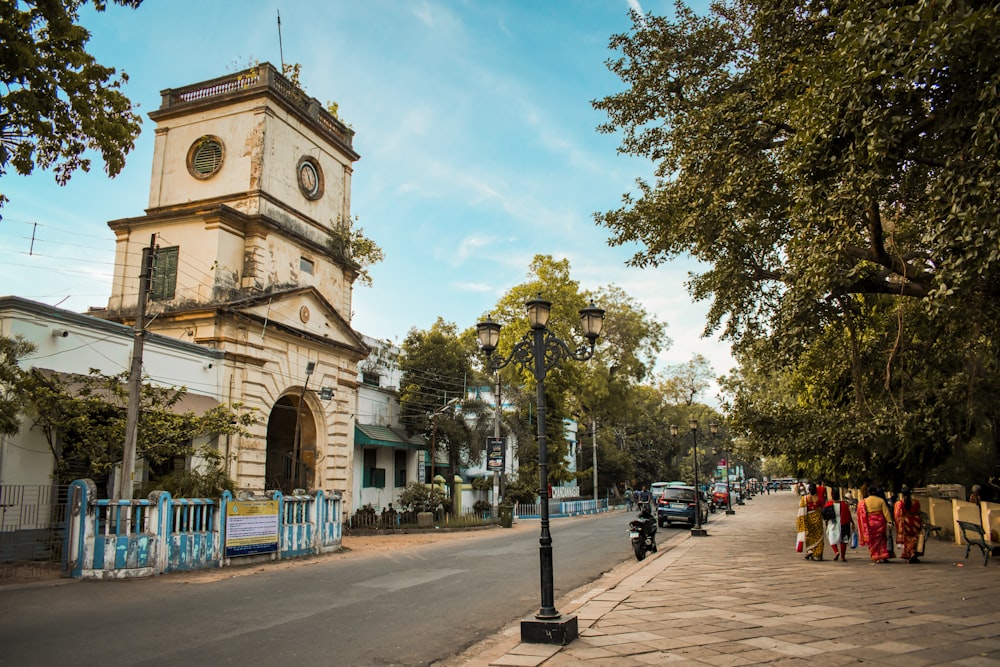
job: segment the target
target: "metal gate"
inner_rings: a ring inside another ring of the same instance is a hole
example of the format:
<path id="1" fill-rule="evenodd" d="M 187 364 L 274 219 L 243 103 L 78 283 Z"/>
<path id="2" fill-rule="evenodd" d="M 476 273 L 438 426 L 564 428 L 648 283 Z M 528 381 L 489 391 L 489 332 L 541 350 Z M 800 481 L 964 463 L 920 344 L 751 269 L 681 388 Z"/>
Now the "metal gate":
<path id="1" fill-rule="evenodd" d="M 64 538 L 66 501 L 68 486 L 2 485 L 0 489 L 0 563 L 32 561 L 61 562 Z"/>

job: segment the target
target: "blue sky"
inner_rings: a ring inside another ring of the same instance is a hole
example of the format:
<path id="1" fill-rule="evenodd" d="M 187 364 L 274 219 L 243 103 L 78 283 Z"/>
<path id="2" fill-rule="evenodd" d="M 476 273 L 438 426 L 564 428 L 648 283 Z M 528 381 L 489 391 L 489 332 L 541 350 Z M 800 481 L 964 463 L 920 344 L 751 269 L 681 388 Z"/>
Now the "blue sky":
<path id="1" fill-rule="evenodd" d="M 136 11 L 114 6 L 101 15 L 86 10 L 82 22 L 91 32 L 90 50 L 100 61 L 130 75 L 125 90 L 144 119 L 142 133 L 120 176 L 108 180 L 98 157 L 90 173 L 76 173 L 67 187 L 57 187 L 51 173 L 38 171 L 27 178 L 8 173 L 0 188 L 11 200 L 0 212 L 0 294 L 12 294 L 78 311 L 107 304 L 114 256 L 114 237 L 105 224 L 110 220 L 141 215 L 148 203 L 154 124 L 145 116 L 160 105 L 159 91 L 228 74 L 257 61 L 301 63 L 303 87 L 322 102 L 337 101 L 340 117 L 356 131 L 354 147 L 361 155 L 353 174 L 352 215 L 385 253 L 385 261 L 372 269 L 374 287 L 355 287 L 353 326 L 363 334 L 400 342 L 411 327 L 428 328 L 438 316 L 463 328 L 474 325 L 509 288 L 525 280 L 530 260 L 537 253 L 569 258 L 574 276 L 585 290 L 616 283 L 667 326 L 672 345 L 660 353 L 659 365 L 682 363 L 701 352 L 721 375 L 734 365 L 726 343 L 701 337 L 708 303 L 692 303 L 683 284 L 694 263 L 680 260 L 656 269 L 632 269 L 625 265 L 635 248 L 609 248 L 607 231 L 593 223 L 593 213 L 615 208 L 637 178 L 651 175 L 649 163 L 617 154 L 618 138 L 595 131 L 606 118 L 589 103 L 621 89 L 623 84 L 606 69 L 610 35 L 630 29 L 629 8 L 656 14 L 671 13 L 671 2 L 612 0 L 495 1 L 427 0 L 236 1 L 148 0 Z M 282 46 L 280 50 L 275 16 L 281 11 Z"/>

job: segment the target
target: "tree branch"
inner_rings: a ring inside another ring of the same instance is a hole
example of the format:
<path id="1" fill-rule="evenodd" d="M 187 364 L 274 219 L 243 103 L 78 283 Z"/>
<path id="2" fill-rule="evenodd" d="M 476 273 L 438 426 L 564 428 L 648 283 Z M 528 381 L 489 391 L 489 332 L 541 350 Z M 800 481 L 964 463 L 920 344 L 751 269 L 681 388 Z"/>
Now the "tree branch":
<path id="1" fill-rule="evenodd" d="M 908 282 L 912 282 L 922 285 L 925 292 L 933 277 L 932 273 L 911 264 L 896 256 L 888 255 L 883 246 L 881 258 L 875 247 L 867 249 L 851 244 L 847 244 L 843 251 L 845 255 L 851 258 L 875 263 L 888 269 Z"/>
<path id="2" fill-rule="evenodd" d="M 919 298 L 927 297 L 929 290 L 927 286 L 913 281 L 899 282 L 894 282 L 871 277 L 865 277 L 847 286 L 841 291 L 845 294 L 886 294 Z"/>

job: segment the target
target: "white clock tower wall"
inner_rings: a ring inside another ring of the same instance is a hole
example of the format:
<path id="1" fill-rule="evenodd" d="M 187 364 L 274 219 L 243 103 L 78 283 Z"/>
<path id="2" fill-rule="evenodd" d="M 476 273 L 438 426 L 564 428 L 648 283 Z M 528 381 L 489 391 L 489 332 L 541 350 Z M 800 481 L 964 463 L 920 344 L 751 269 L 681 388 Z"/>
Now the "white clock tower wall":
<path id="1" fill-rule="evenodd" d="M 226 351 L 222 395 L 256 409 L 264 419 L 248 436 L 234 439 L 232 472 L 241 488 L 261 489 L 303 486 L 343 491 L 348 508 L 352 488 L 354 420 L 357 391 L 357 363 L 370 352 L 350 323 L 355 268 L 342 245 L 349 229 L 352 164 L 361 157 L 353 150 L 353 132 L 266 63 L 243 72 L 162 92 L 162 106 L 150 114 L 157 128 L 148 208 L 143 216 L 109 222 L 116 235 L 116 273 L 105 317 L 130 324 L 137 307 L 142 254 L 155 234 L 158 260 L 173 253 L 171 290 L 150 298 L 148 329 Z M 302 478 L 280 480 L 280 463 L 288 460 L 288 413 L 302 415 L 302 460 L 310 471 Z"/>

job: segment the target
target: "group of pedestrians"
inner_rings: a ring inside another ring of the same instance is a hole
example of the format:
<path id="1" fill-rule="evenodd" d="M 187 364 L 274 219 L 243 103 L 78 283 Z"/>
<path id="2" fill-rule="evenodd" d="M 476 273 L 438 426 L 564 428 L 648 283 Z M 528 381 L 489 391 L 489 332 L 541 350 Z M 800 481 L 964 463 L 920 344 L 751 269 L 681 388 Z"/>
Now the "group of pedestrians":
<path id="1" fill-rule="evenodd" d="M 882 489 L 876 486 L 862 486 L 862 499 L 857 503 L 856 512 L 846 500 L 841 498 L 839 488 L 826 488 L 823 484 L 809 483 L 800 500 L 797 518 L 797 551 L 805 553 L 805 560 L 822 561 L 825 545 L 829 544 L 834 554 L 834 561 L 846 562 L 848 547 L 867 546 L 872 563 L 885 563 L 895 556 L 895 545 L 900 545 L 901 558 L 908 563 L 918 563 L 923 551 L 922 513 L 919 501 L 912 497 L 912 491 L 905 485 L 900 490 L 899 499 L 890 505 Z"/>
<path id="2" fill-rule="evenodd" d="M 640 490 L 634 491 L 627 487 L 624 494 L 626 505 L 626 510 L 630 512 L 636 509 L 641 512 L 645 509 L 650 512 L 651 506 L 650 502 L 651 500 L 650 492 L 643 485 Z"/>

